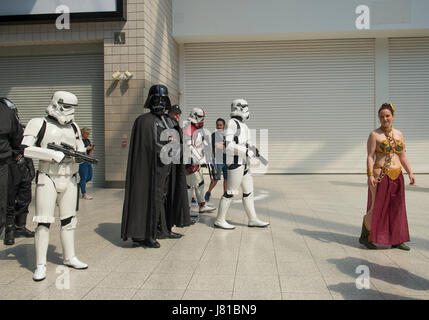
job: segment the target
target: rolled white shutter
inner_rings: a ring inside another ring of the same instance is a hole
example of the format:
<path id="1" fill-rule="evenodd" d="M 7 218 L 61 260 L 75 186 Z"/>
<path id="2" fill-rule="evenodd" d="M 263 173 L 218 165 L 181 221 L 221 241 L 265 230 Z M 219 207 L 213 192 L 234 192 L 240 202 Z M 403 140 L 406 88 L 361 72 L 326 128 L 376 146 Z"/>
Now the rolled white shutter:
<path id="1" fill-rule="evenodd" d="M 17 105 L 22 123 L 26 124 L 31 118 L 46 116 L 45 110 L 51 100 L 54 91 L 63 90 L 74 93 L 78 98 L 79 104 L 75 112 L 75 119 L 80 128 L 87 127 L 92 128 L 91 142 L 97 146 L 93 155 L 101 161 L 94 168 L 93 184 L 97 186 L 104 186 L 104 59 L 103 54 L 76 54 L 74 55 L 24 56 L 14 57 L 0 57 L 0 70 L 2 74 L 0 78 L 0 96 L 5 96 L 9 98 Z"/>
<path id="2" fill-rule="evenodd" d="M 248 100 L 251 114 L 248 124 L 251 129 L 269 129 L 269 172 L 275 173 L 366 173 L 366 142 L 370 131 L 374 129 L 374 109 L 375 45 L 373 39 L 349 39 L 345 40 L 290 41 L 186 44 L 184 51 L 184 88 L 185 116 L 194 107 L 202 107 L 206 109 L 206 126 L 210 129 L 214 129 L 217 117 L 229 118 L 231 100 L 235 98 L 244 98 Z"/>
<path id="3" fill-rule="evenodd" d="M 404 135 L 407 150 L 407 154 L 412 168 L 415 173 L 429 173 L 429 75 L 429 37 L 422 38 L 393 38 L 389 40 L 390 54 L 389 62 L 390 68 L 389 79 L 390 83 L 389 88 L 391 102 L 395 105 L 396 109 L 395 120 L 395 127 L 401 130 Z"/>

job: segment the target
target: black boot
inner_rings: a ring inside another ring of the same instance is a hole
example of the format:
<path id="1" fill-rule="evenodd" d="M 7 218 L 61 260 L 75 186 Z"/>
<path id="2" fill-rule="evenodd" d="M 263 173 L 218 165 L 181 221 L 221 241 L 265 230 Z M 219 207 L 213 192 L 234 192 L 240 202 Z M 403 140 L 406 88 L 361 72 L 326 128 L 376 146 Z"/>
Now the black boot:
<path id="1" fill-rule="evenodd" d="M 170 231 L 169 230 L 168 238 L 171 239 L 178 239 L 183 237 L 183 235 L 181 234 Z"/>
<path id="2" fill-rule="evenodd" d="M 146 246 L 150 248 L 160 248 L 160 244 L 155 239 L 149 238 L 150 239 L 145 239 L 142 243 L 142 245 Z"/>
<path id="3" fill-rule="evenodd" d="M 27 229 L 25 226 L 21 227 L 16 226 L 15 229 L 15 237 L 17 238 L 22 237 L 29 238 L 33 238 L 35 235 L 35 233 Z"/>
<path id="4" fill-rule="evenodd" d="M 374 245 L 374 244 L 369 241 L 370 232 L 366 227 L 364 223 L 363 222 L 362 228 L 361 235 L 358 242 L 366 246 L 367 248 L 373 250 L 378 248 Z"/>
<path id="5" fill-rule="evenodd" d="M 14 219 L 9 219 L 9 217 L 7 217 L 6 225 L 5 228 L 4 245 L 14 245 L 15 243 L 15 232 Z"/>

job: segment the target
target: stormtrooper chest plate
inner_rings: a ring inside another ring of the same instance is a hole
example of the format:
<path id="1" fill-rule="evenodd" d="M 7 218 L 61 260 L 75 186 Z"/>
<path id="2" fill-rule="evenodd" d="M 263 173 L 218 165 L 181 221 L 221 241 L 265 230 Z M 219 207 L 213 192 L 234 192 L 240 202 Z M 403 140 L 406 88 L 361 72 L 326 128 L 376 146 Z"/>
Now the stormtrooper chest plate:
<path id="1" fill-rule="evenodd" d="M 62 126 L 52 121 L 48 120 L 45 133 L 41 142 L 41 148 L 47 148 L 48 143 L 54 143 L 58 145 L 65 143 L 72 146 L 77 150 L 77 144 L 76 133 L 71 125 Z M 39 171 L 47 174 L 53 177 L 58 176 L 72 176 L 78 172 L 79 164 L 77 164 L 73 158 L 65 162 L 60 163 L 40 161 L 39 164 Z"/>
<path id="2" fill-rule="evenodd" d="M 72 126 L 70 125 L 65 126 L 61 126 L 58 124 L 48 121 L 47 124 L 46 129 L 41 145 L 42 148 L 47 148 L 48 143 L 54 143 L 58 145 L 65 143 L 72 146 L 76 148 L 76 134 Z"/>
<path id="3" fill-rule="evenodd" d="M 204 150 L 203 149 L 204 138 L 202 134 L 199 130 L 198 130 L 194 132 L 192 140 L 192 143 L 198 151 Z"/>
<path id="4" fill-rule="evenodd" d="M 240 122 L 240 128 L 237 127 L 236 137 L 238 138 L 238 144 L 240 145 L 244 145 L 249 142 L 250 138 L 250 134 L 248 126 L 244 123 Z"/>

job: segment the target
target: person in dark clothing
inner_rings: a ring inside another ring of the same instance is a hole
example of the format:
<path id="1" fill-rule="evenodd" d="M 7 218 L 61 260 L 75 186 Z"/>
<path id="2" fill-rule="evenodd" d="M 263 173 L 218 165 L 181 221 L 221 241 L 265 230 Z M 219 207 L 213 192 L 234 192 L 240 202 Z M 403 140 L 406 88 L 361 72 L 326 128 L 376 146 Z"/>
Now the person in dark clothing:
<path id="1" fill-rule="evenodd" d="M 228 174 L 226 162 L 226 145 L 224 132 L 226 123 L 224 119 L 220 118 L 216 122 L 216 131 L 212 134 L 211 138 L 212 144 L 213 162 L 213 166 L 216 166 L 216 175 L 211 182 L 208 190 L 205 195 L 205 200 L 208 202 L 210 199 L 212 191 L 220 180 L 223 174 L 224 182 L 223 184 L 224 194 L 227 190 L 227 182 Z"/>
<path id="2" fill-rule="evenodd" d="M 23 237 L 30 238 L 34 237 L 34 233 L 26 228 L 26 221 L 29 210 L 28 209 L 32 199 L 32 192 L 31 188 L 32 182 L 35 176 L 35 171 L 32 159 L 24 158 L 21 151 L 13 150 L 13 159 L 9 164 L 8 193 L 6 222 L 6 228 L 4 242 L 5 245 L 13 245 L 15 242 L 15 238 Z"/>
<path id="3" fill-rule="evenodd" d="M 92 200 L 94 198 L 86 193 L 86 184 L 92 180 L 93 174 L 93 169 L 91 164 L 87 162 L 84 162 L 79 165 L 79 172 L 80 180 L 79 184 L 81 191 L 82 199 L 88 200 Z M 91 130 L 87 128 L 82 128 L 81 133 L 85 148 L 88 155 L 92 155 L 93 150 L 95 149 L 95 145 L 92 145 L 90 140 L 88 138 L 91 132 Z"/>
<path id="4" fill-rule="evenodd" d="M 185 166 L 181 160 L 183 157 L 183 131 L 181 125 L 181 116 L 182 112 L 179 105 L 174 105 L 167 109 L 168 115 L 172 120 L 174 124 L 174 129 L 179 133 L 181 150 L 180 157 L 180 161 L 176 161 L 174 165 L 176 172 L 177 182 L 175 185 L 175 192 L 179 193 L 182 192 L 183 196 L 179 198 L 179 202 L 175 204 L 176 210 L 175 218 L 177 227 L 186 227 L 195 224 L 196 220 L 191 218 L 189 210 L 188 196 L 187 192 L 186 175 L 186 171 Z"/>
<path id="5" fill-rule="evenodd" d="M 165 153 L 165 147 L 174 140 L 178 141 L 181 139 L 173 135 L 174 125 L 171 118 L 165 115 L 166 108 L 171 106 L 167 87 L 160 85 L 155 85 L 150 88 L 148 97 L 144 107 L 150 109 L 150 113 L 146 113 L 137 118 L 134 124 L 131 137 L 128 161 L 121 231 L 121 238 L 125 241 L 130 237 L 136 244 L 158 249 L 160 245 L 156 238 L 158 237 L 178 238 L 182 236 L 171 231 L 172 225 L 180 225 L 180 209 L 177 205 L 183 196 L 183 192 L 176 192 L 176 185 L 182 180 L 178 179 L 178 172 L 172 162 L 165 161 L 171 159 L 170 152 Z M 180 155 L 180 148 L 171 151 Z"/>
<path id="6" fill-rule="evenodd" d="M 12 161 L 12 150 L 21 150 L 21 143 L 23 136 L 22 126 L 20 126 L 16 108 L 14 104 L 8 98 L 0 98 L 0 234 L 1 234 L 5 225 L 8 221 L 6 221 L 7 203 L 7 194 L 9 170 L 8 164 Z"/>

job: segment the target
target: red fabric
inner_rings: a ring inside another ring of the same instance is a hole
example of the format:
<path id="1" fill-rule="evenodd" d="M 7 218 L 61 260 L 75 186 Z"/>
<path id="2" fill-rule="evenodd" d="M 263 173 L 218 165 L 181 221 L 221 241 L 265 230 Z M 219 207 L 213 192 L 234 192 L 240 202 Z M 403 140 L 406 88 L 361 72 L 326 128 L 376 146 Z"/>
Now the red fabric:
<path id="1" fill-rule="evenodd" d="M 198 165 L 193 165 L 187 168 L 186 169 L 186 175 L 189 175 L 194 173 L 198 171 L 199 167 Z"/>
<path id="2" fill-rule="evenodd" d="M 183 133 L 185 134 L 183 135 L 189 136 L 193 138 L 195 133 L 197 130 L 197 128 L 193 125 L 195 124 L 191 124 L 189 125 L 185 128 L 185 129 Z"/>
<path id="3" fill-rule="evenodd" d="M 405 202 L 405 187 L 403 173 L 394 182 L 386 175 L 377 186 L 373 211 L 372 215 L 371 232 L 370 240 L 374 243 L 382 245 L 396 245 L 410 241 Z M 370 189 L 368 192 L 368 201 L 367 212 L 370 210 L 372 202 L 372 197 Z"/>

